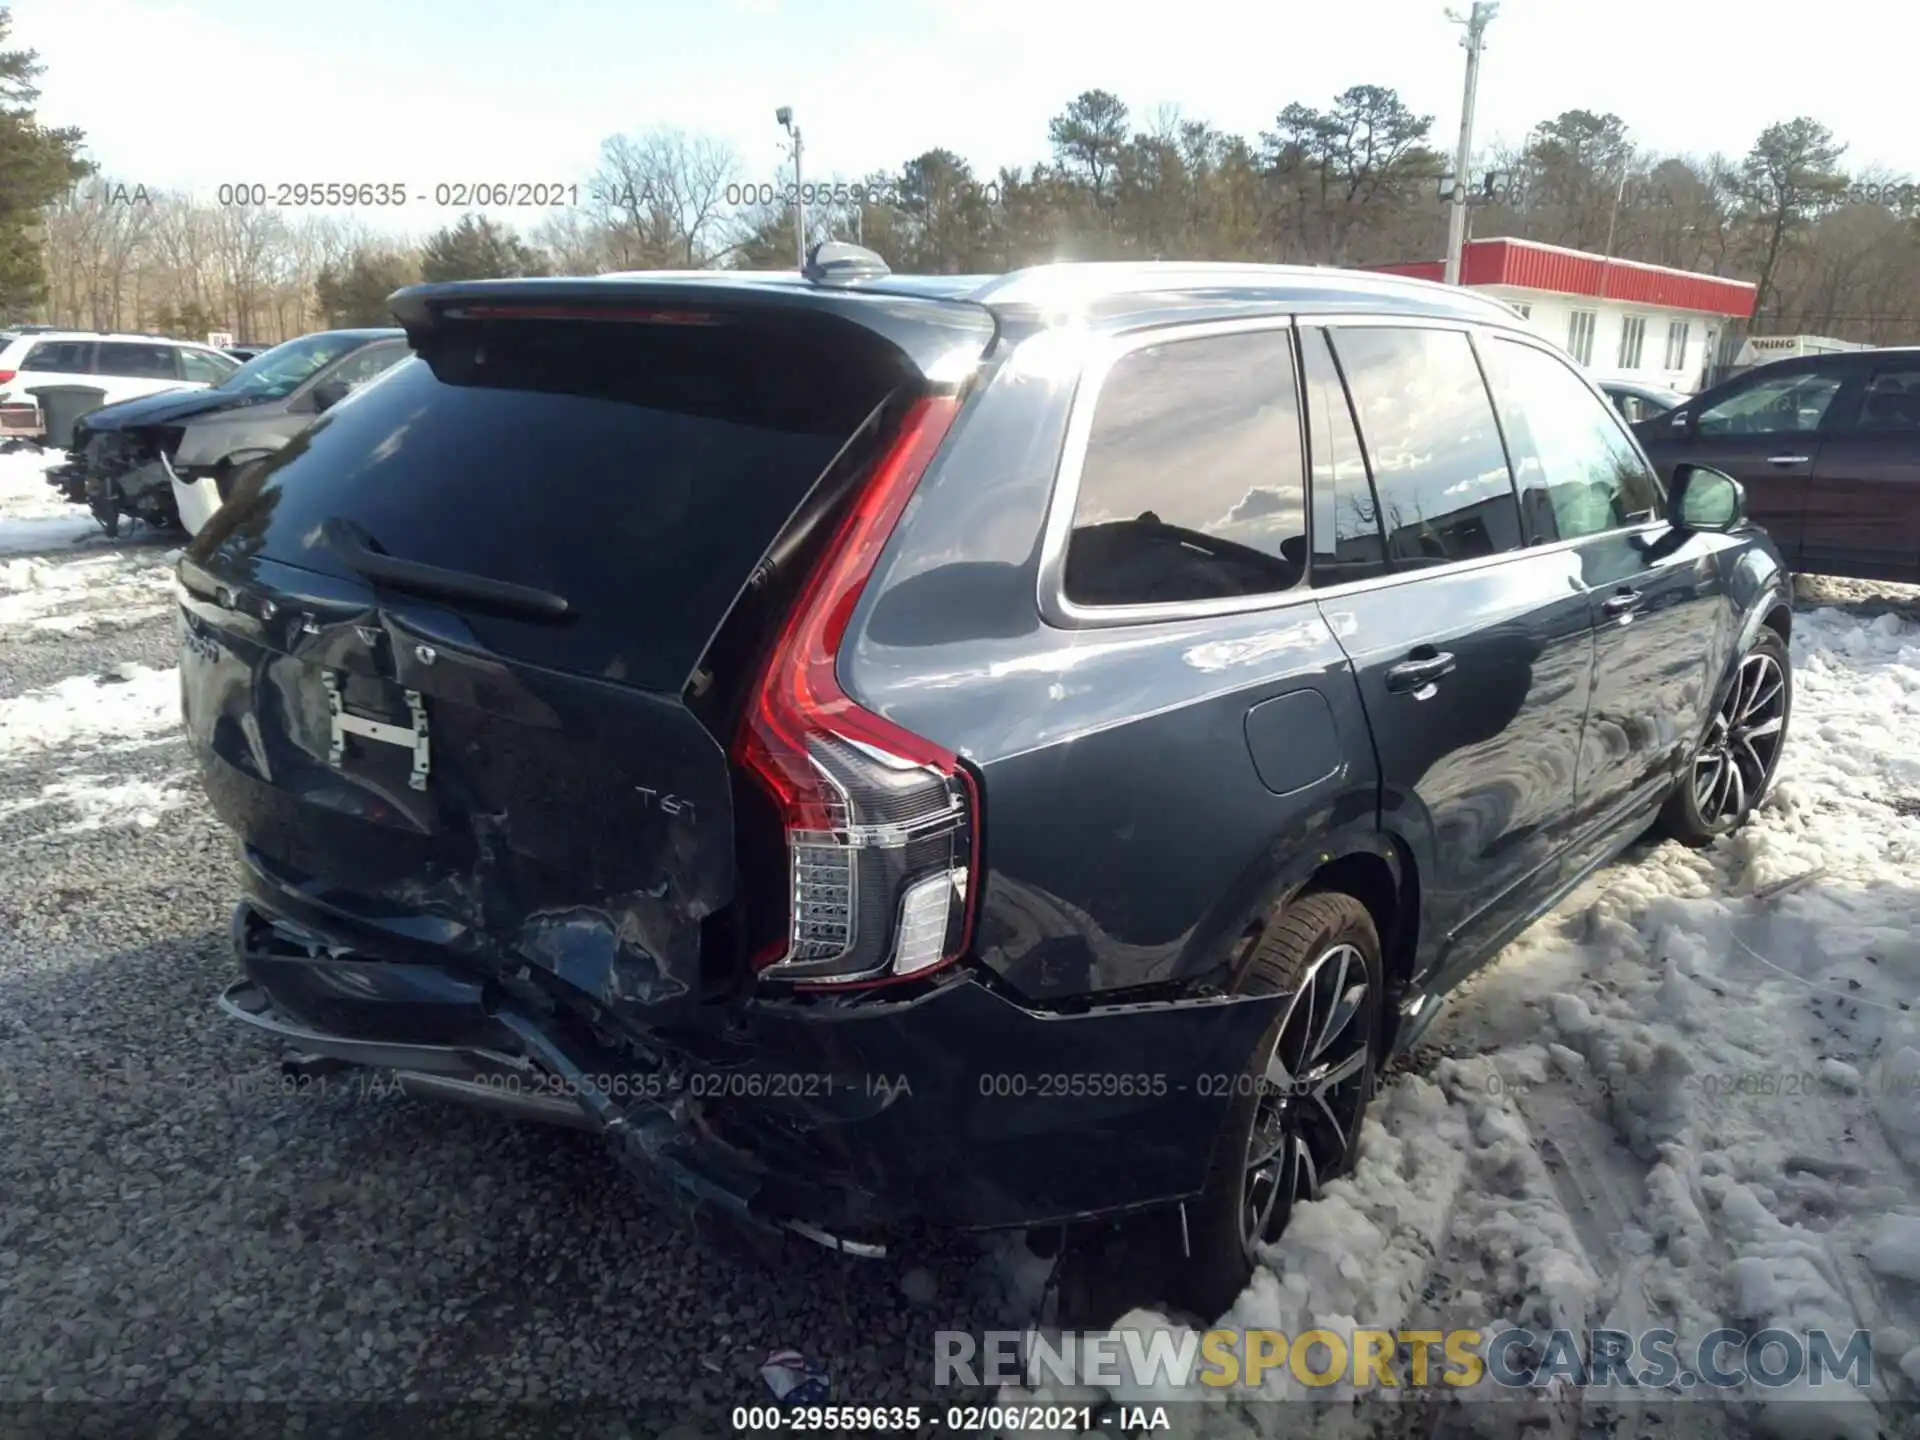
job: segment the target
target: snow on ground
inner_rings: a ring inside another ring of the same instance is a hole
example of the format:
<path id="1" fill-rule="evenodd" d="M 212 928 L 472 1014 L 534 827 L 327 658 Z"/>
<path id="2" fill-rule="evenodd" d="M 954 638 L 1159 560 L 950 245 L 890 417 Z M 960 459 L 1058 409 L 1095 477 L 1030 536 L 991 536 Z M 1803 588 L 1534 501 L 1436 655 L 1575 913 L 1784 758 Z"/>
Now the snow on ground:
<path id="1" fill-rule="evenodd" d="M 65 458 L 62 452 L 44 453 L 30 448 L 0 455 L 0 556 L 57 549 L 69 544 L 104 538 L 99 526 L 87 512 L 67 502 L 47 484 L 44 477 L 47 466 Z"/>
<path id="2" fill-rule="evenodd" d="M 91 747 L 114 741 L 136 742 L 175 730 L 180 726 L 180 695 L 178 670 L 126 664 L 103 676 L 75 676 L 0 702 L 0 758 L 13 759 L 38 751 L 69 746 Z"/>
<path id="3" fill-rule="evenodd" d="M 1849 1386 L 1736 1392 L 1737 1405 L 1688 1405 L 1688 1433 L 1875 1436 L 1912 1409 L 1920 1368 L 1920 993 L 1920 605 L 1911 589 L 1812 582 L 1831 604 L 1799 611 L 1792 642 L 1797 690 L 1781 774 L 1769 803 L 1742 834 L 1705 851 L 1648 843 L 1599 873 L 1454 996 L 1422 1044 L 1445 1057 L 1390 1082 L 1371 1109 L 1356 1170 L 1300 1213 L 1221 1326 L 1349 1334 L 1356 1328 L 1676 1331 L 1682 1355 L 1718 1327 L 1875 1334 L 1874 1387 L 1864 1398 Z M 1176 1412 L 1195 1434 L 1380 1434 L 1380 1390 L 1360 1409 L 1218 1406 Z M 1266 1375 L 1261 1398 L 1327 1400 L 1352 1395 L 1350 1385 L 1307 1390 L 1281 1368 Z M 1220 1394 L 1143 1376 L 1111 1397 L 1129 1402 Z M 1134 1311 L 1116 1327 L 1178 1338 L 1187 1328 L 1158 1312 Z M 1442 1417 L 1436 1402 L 1409 1397 L 1405 1432 L 1428 1434 Z M 1578 1417 L 1580 1398 L 1566 1396 L 1562 1419 Z"/>
<path id="4" fill-rule="evenodd" d="M 59 806 L 73 815 L 70 823 L 62 827 L 62 833 L 77 834 L 107 828 L 128 827 L 153 830 L 163 814 L 189 802 L 188 792 L 183 786 L 190 776 L 185 770 L 159 780 L 133 776 L 105 776 L 69 769 L 58 779 L 48 782 L 37 797 L 0 805 L 0 819 L 49 806 Z"/>

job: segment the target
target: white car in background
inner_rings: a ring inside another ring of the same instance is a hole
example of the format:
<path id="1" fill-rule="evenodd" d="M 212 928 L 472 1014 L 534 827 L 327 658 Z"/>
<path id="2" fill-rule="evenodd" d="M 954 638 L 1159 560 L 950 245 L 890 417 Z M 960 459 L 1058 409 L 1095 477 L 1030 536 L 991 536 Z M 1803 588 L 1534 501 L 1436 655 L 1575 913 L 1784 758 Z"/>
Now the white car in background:
<path id="1" fill-rule="evenodd" d="M 23 332 L 0 349 L 0 405 L 30 403 L 29 391 L 43 385 L 80 385 L 104 391 L 103 405 L 169 390 L 206 387 L 223 381 L 239 368 L 239 361 L 209 346 L 150 336 L 69 331 Z"/>

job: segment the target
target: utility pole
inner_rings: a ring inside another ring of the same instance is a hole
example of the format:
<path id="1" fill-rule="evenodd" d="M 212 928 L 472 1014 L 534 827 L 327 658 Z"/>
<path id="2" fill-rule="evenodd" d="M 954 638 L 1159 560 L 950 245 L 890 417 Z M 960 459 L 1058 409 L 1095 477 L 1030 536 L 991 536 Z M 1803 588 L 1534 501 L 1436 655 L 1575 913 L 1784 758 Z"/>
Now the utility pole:
<path id="1" fill-rule="evenodd" d="M 795 181 L 794 203 L 797 267 L 804 272 L 806 265 L 806 241 L 807 231 L 803 184 L 802 154 L 803 150 L 801 130 L 794 122 L 791 107 L 783 106 L 776 110 L 776 120 L 791 135 Z"/>
<path id="2" fill-rule="evenodd" d="M 1624 191 L 1628 176 L 1628 170 L 1633 153 L 1629 151 L 1621 158 L 1621 170 L 1611 211 L 1603 257 L 1602 281 L 1600 298 L 1606 299 L 1607 281 L 1610 276 L 1612 255 L 1618 218 L 1624 197 Z"/>
<path id="3" fill-rule="evenodd" d="M 1453 10 L 1445 11 L 1448 20 L 1467 28 L 1461 45 L 1468 51 L 1460 131 L 1455 160 L 1445 277 L 1447 285 L 1460 284 L 1468 208 L 1468 170 L 1471 163 L 1473 122 L 1480 61 L 1485 29 L 1497 13 L 1498 5 L 1494 0 L 1474 0 L 1470 15 L 1463 17 Z"/>

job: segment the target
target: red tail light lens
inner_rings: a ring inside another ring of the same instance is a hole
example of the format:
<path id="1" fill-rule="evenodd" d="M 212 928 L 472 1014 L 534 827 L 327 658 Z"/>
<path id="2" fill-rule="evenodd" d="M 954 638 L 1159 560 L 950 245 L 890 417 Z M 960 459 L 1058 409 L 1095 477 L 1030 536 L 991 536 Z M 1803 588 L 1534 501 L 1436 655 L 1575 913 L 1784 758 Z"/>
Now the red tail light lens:
<path id="1" fill-rule="evenodd" d="M 789 877 L 785 936 L 755 957 L 755 969 L 768 976 L 820 985 L 873 984 L 924 975 L 960 957 L 970 940 L 979 803 L 972 778 L 954 753 L 856 705 L 840 688 L 835 674 L 838 646 L 882 549 L 959 410 L 957 397 L 915 401 L 804 586 L 761 675 L 734 746 L 734 760 L 771 796 L 785 831 Z"/>
<path id="2" fill-rule="evenodd" d="M 18 373 L 16 370 L 4 369 L 0 369 L 0 386 L 13 381 Z"/>

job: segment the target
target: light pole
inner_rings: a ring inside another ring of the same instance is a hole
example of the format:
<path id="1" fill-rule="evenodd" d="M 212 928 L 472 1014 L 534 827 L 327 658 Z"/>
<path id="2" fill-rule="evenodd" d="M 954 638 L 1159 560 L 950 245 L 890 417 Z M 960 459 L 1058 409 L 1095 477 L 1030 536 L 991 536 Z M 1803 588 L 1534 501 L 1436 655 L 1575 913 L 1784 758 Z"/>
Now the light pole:
<path id="1" fill-rule="evenodd" d="M 776 109 L 776 119 L 791 137 L 795 180 L 795 229 L 798 268 L 804 270 L 806 263 L 806 221 L 802 185 L 802 136 L 799 127 L 793 123 L 792 107 L 782 106 Z"/>
<path id="2" fill-rule="evenodd" d="M 1445 275 L 1447 285 L 1460 284 L 1468 205 L 1467 174 L 1471 159 L 1472 131 L 1480 61 L 1485 29 L 1497 13 L 1498 5 L 1492 0 L 1474 0 L 1469 17 L 1463 17 L 1453 10 L 1445 11 L 1448 20 L 1467 28 L 1461 45 L 1468 51 L 1460 131 L 1455 160 Z"/>

